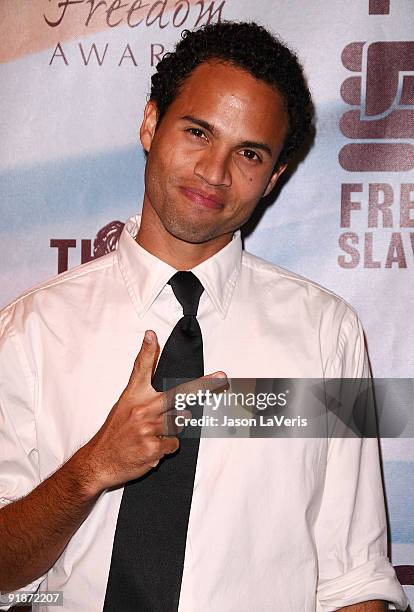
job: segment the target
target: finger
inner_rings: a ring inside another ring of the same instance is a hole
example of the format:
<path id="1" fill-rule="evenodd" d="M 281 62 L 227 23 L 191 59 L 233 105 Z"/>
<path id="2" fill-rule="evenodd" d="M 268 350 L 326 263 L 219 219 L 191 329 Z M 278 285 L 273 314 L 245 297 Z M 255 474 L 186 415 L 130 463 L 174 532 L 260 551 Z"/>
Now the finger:
<path id="1" fill-rule="evenodd" d="M 138 388 L 141 390 L 146 389 L 151 386 L 152 371 L 155 363 L 158 346 L 157 336 L 154 331 L 148 329 L 145 333 L 140 350 L 135 360 L 133 368 L 127 387 L 131 388 L 134 390 Z"/>
<path id="2" fill-rule="evenodd" d="M 161 451 L 163 455 L 167 454 L 171 454 L 177 451 L 179 447 L 179 442 L 178 438 L 174 437 L 165 437 L 161 436 L 160 439 L 161 447 Z M 161 458 L 152 462 L 148 463 L 151 467 L 156 467 L 160 461 Z"/>
<path id="3" fill-rule="evenodd" d="M 169 411 L 162 413 L 156 421 L 152 421 L 149 426 L 149 435 L 155 435 L 159 437 L 164 436 L 174 436 L 182 432 L 186 425 L 186 420 L 191 419 L 193 414 L 187 410 L 182 410 L 178 411 L 174 410 L 169 410 Z"/>
<path id="4" fill-rule="evenodd" d="M 170 410 L 162 414 L 163 426 L 165 433 L 164 435 L 171 436 L 177 435 L 177 434 L 182 432 L 186 426 L 186 422 L 192 418 L 192 413 L 187 410 Z"/>
<path id="5" fill-rule="evenodd" d="M 207 391 L 212 392 L 222 392 L 229 386 L 227 377 L 224 372 L 219 371 L 187 382 L 182 383 L 163 393 L 163 412 L 173 409 L 183 409 L 187 407 L 191 409 L 191 405 L 186 405 L 187 396 L 195 396 L 203 401 L 202 397 Z"/>
<path id="6" fill-rule="evenodd" d="M 170 454 L 175 452 L 179 447 L 179 441 L 177 437 L 164 437 L 166 438 L 161 438 L 161 442 L 162 452 L 165 454 Z"/>

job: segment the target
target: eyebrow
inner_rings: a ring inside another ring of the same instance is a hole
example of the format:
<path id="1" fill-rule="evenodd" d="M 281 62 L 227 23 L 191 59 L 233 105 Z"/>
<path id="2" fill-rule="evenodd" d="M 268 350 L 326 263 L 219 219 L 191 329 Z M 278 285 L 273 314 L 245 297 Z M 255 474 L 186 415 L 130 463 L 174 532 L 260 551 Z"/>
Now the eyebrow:
<path id="1" fill-rule="evenodd" d="M 214 135 L 218 132 L 213 125 L 206 121 L 195 117 L 191 115 L 187 115 L 182 117 L 181 116 L 181 120 L 188 121 L 197 125 L 208 131 Z M 269 145 L 262 142 L 259 142 L 247 140 L 238 144 L 237 146 L 240 147 L 257 149 L 266 152 L 272 158 L 272 151 Z"/>

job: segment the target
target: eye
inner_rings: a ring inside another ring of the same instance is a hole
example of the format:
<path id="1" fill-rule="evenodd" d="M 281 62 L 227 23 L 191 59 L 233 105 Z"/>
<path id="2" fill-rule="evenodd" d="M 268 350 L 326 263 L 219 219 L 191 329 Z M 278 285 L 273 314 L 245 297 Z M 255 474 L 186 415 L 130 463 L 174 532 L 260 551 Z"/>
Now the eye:
<path id="1" fill-rule="evenodd" d="M 262 160 L 256 152 L 250 149 L 245 149 L 241 151 L 242 158 L 243 157 L 249 161 L 254 161 L 261 162 Z"/>
<path id="2" fill-rule="evenodd" d="M 191 128 L 187 128 L 186 131 L 187 132 L 196 138 L 202 138 L 207 139 L 204 133 L 201 129 L 193 127 L 189 127 Z"/>

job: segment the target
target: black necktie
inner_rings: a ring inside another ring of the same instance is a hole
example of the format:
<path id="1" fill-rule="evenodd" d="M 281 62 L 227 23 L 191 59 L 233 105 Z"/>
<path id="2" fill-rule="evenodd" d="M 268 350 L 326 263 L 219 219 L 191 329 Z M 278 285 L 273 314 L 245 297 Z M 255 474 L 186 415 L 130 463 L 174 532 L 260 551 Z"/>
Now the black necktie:
<path id="1" fill-rule="evenodd" d="M 180 447 L 177 452 L 162 459 L 157 467 L 140 478 L 125 485 L 116 528 L 104 607 L 104 612 L 174 612 L 178 609 L 188 523 L 199 444 L 199 438 L 180 438 Z M 176 297 L 183 308 L 183 317 L 179 320 L 168 338 L 160 357 L 153 379 L 153 385 L 156 390 L 163 391 L 176 385 L 181 379 L 196 378 L 204 374 L 203 347 L 201 331 L 196 316 L 203 287 L 192 272 L 177 272 L 169 281 Z"/>

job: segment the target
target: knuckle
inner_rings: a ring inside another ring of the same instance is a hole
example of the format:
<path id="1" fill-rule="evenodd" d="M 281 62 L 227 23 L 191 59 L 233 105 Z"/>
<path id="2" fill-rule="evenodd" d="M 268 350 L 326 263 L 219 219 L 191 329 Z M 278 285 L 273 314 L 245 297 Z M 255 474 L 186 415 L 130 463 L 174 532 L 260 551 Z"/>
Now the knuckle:
<path id="1" fill-rule="evenodd" d="M 141 406 L 136 404 L 135 404 L 131 406 L 131 418 L 134 424 L 137 425 L 141 425 L 143 416 L 143 411 Z"/>
<path id="2" fill-rule="evenodd" d="M 136 358 L 134 362 L 133 371 L 134 375 L 140 375 L 146 371 L 148 366 L 148 359 L 150 351 L 146 346 L 145 348 L 141 349 Z"/>
<path id="3" fill-rule="evenodd" d="M 150 423 L 143 423 L 140 427 L 140 435 L 144 437 L 150 437 L 154 435 L 155 431 L 155 426 Z"/>
<path id="4" fill-rule="evenodd" d="M 163 454 L 161 444 L 161 440 L 158 438 L 154 438 L 150 439 L 147 439 L 146 444 L 146 455 L 152 459 L 156 459 L 160 458 Z"/>
<path id="5" fill-rule="evenodd" d="M 135 360 L 135 363 L 137 363 L 142 366 L 142 359 L 144 358 L 152 352 L 152 345 L 146 342 L 142 342 L 141 348 L 140 349 Z"/>
<path id="6" fill-rule="evenodd" d="M 133 371 L 135 375 L 138 375 L 143 371 L 144 367 L 143 363 L 142 362 L 142 356 L 140 352 L 134 363 L 133 370 Z"/>

